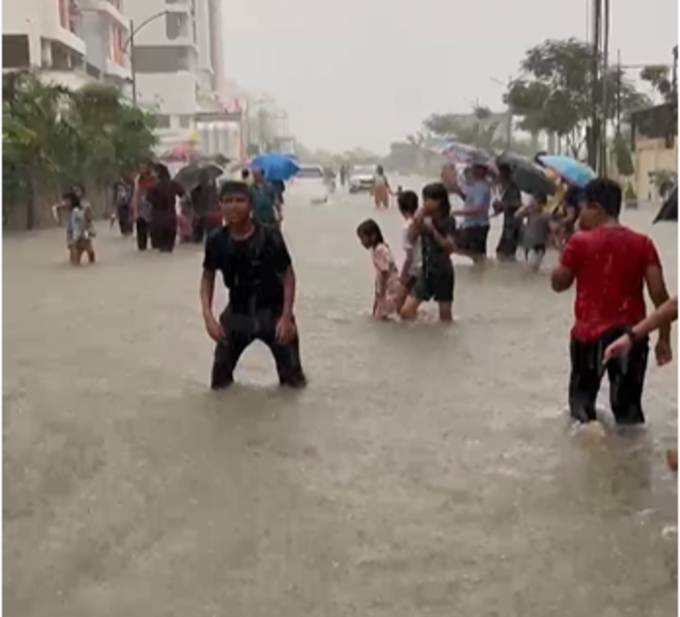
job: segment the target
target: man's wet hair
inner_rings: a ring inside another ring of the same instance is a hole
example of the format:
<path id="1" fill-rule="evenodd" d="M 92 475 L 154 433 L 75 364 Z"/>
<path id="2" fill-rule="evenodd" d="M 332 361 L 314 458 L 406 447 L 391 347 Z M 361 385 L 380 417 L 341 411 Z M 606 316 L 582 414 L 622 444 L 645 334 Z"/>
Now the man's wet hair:
<path id="1" fill-rule="evenodd" d="M 246 197 L 250 202 L 251 196 L 248 184 L 242 181 L 234 180 L 227 180 L 221 184 L 220 189 L 219 196 L 221 200 L 229 196 L 237 195 Z"/>
<path id="2" fill-rule="evenodd" d="M 69 208 L 73 209 L 81 207 L 81 201 L 80 197 L 76 193 L 76 192 L 72 190 L 67 192 L 62 195 L 62 201 L 68 204 Z"/>
<path id="3" fill-rule="evenodd" d="M 418 196 L 413 190 L 406 190 L 399 193 L 397 202 L 399 210 L 402 214 L 414 215 L 418 209 L 419 205 Z"/>
<path id="4" fill-rule="evenodd" d="M 618 218 L 620 214 L 622 201 L 622 191 L 621 187 L 616 181 L 606 178 L 595 178 L 588 183 L 583 191 L 583 200 L 588 204 L 597 204 L 609 217 Z"/>

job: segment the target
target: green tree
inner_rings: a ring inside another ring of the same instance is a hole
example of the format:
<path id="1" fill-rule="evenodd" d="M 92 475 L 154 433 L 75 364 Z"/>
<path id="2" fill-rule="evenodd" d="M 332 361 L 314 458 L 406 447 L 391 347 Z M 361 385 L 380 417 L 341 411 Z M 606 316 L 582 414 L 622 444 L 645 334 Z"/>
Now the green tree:
<path id="1" fill-rule="evenodd" d="M 665 65 L 649 65 L 640 71 L 640 79 L 650 84 L 657 93 L 663 98 L 664 102 L 673 103 L 676 99 L 677 95 L 673 90 L 673 84 L 669 67 Z"/>
<path id="2" fill-rule="evenodd" d="M 465 116 L 460 114 L 432 114 L 424 120 L 423 126 L 429 133 L 438 137 L 448 138 L 489 151 L 493 150 L 500 146 L 496 136 L 500 123 L 494 119 L 493 114 L 489 108 L 478 106 L 473 110 L 473 114 Z"/>
<path id="3" fill-rule="evenodd" d="M 520 128 L 536 134 L 539 130 L 553 133 L 564 139 L 573 156 L 579 157 L 585 141 L 586 129 L 592 115 L 592 94 L 593 90 L 592 71 L 593 49 L 588 43 L 572 38 L 565 40 L 549 40 L 528 50 L 520 66 L 521 74 L 519 78 L 511 82 L 505 96 L 505 101 L 521 119 Z M 599 113 L 611 121 L 616 115 L 618 106 L 624 116 L 630 111 L 648 103 L 647 97 L 637 91 L 633 84 L 614 66 L 604 71 L 602 91 L 609 93 L 609 103 L 606 107 L 606 114 L 601 100 L 598 104 Z M 603 67 L 603 57 L 599 61 Z"/>
<path id="4" fill-rule="evenodd" d="M 3 75 L 3 216 L 7 219 L 8 207 L 25 207 L 25 227 L 32 230 L 36 222 L 36 206 L 38 198 L 53 196 L 59 189 L 78 181 L 90 180 L 98 188 L 105 188 L 119 172 L 121 167 L 136 165 L 142 157 L 149 154 L 155 142 L 152 116 L 127 104 L 117 89 L 102 85 L 88 86 L 75 92 L 62 87 L 44 83 L 30 72 L 14 72 Z"/>

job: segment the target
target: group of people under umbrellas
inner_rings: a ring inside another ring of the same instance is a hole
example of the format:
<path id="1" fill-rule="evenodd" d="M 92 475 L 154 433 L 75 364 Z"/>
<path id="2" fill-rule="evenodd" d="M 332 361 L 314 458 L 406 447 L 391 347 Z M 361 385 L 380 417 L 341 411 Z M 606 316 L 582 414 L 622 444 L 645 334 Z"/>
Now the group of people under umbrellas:
<path id="1" fill-rule="evenodd" d="M 179 231 L 181 240 L 200 243 L 209 229 L 221 224 L 217 194 L 216 178 L 223 172 L 219 166 L 212 164 L 191 163 L 180 170 L 173 179 L 167 166 L 160 162 L 144 160 L 137 173 L 125 172 L 112 188 L 115 211 L 112 221 L 117 220 L 122 235 L 129 236 L 135 233 L 138 250 L 145 251 L 149 246 L 162 252 L 173 252 Z"/>

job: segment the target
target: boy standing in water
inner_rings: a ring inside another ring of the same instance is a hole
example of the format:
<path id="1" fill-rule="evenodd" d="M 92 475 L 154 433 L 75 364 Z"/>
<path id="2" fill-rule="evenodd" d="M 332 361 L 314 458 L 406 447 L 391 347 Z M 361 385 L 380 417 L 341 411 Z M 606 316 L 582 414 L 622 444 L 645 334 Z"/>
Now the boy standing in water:
<path id="1" fill-rule="evenodd" d="M 552 272 L 552 289 L 558 292 L 566 291 L 576 282 L 575 319 L 570 342 L 571 372 L 568 391 L 571 416 L 578 422 L 585 424 L 597 421 L 595 405 L 603 372 L 607 371 L 610 384 L 610 403 L 617 425 L 637 425 L 645 422 L 641 403 L 648 357 L 648 337 L 634 338 L 625 362 L 613 357 L 605 366 L 604 351 L 607 346 L 632 330 L 635 325 L 645 317 L 644 285 L 657 308 L 669 299 L 658 254 L 650 238 L 621 225 L 618 220 L 622 198 L 621 187 L 612 180 L 596 178 L 585 187 L 579 217 L 580 229 L 565 246 L 559 265 Z M 661 328 L 655 350 L 658 363 L 665 363 L 670 356 L 670 324 Z"/>
<path id="2" fill-rule="evenodd" d="M 216 344 L 211 382 L 212 389 L 227 388 L 233 381 L 233 374 L 241 354 L 254 340 L 260 340 L 268 346 L 274 358 L 281 385 L 297 388 L 305 386 L 306 380 L 300 361 L 299 336 L 293 313 L 296 287 L 296 279 L 290 255 L 281 233 L 273 226 L 261 224 L 252 219 L 251 191 L 244 182 L 228 181 L 222 185 L 220 198 L 226 225 L 212 232 L 207 239 L 200 288 L 200 296 L 206 331 Z M 218 319 L 213 314 L 212 306 L 216 276 L 219 271 L 229 292 L 229 304 Z"/>

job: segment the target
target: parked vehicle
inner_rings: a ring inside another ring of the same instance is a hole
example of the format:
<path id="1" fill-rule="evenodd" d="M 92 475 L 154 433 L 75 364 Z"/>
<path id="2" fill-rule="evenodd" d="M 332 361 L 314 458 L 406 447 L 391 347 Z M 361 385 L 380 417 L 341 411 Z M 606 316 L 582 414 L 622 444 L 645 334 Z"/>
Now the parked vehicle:
<path id="1" fill-rule="evenodd" d="M 362 165 L 364 166 L 357 166 L 352 168 L 349 174 L 348 183 L 350 195 L 361 192 L 368 192 L 372 191 L 375 170 L 374 166 Z"/>
<path id="2" fill-rule="evenodd" d="M 315 204 L 328 202 L 329 197 L 329 188 L 326 182 L 323 166 L 318 165 L 308 164 L 300 164 L 300 170 L 288 183 L 286 195 L 292 201 L 299 199 Z"/>

